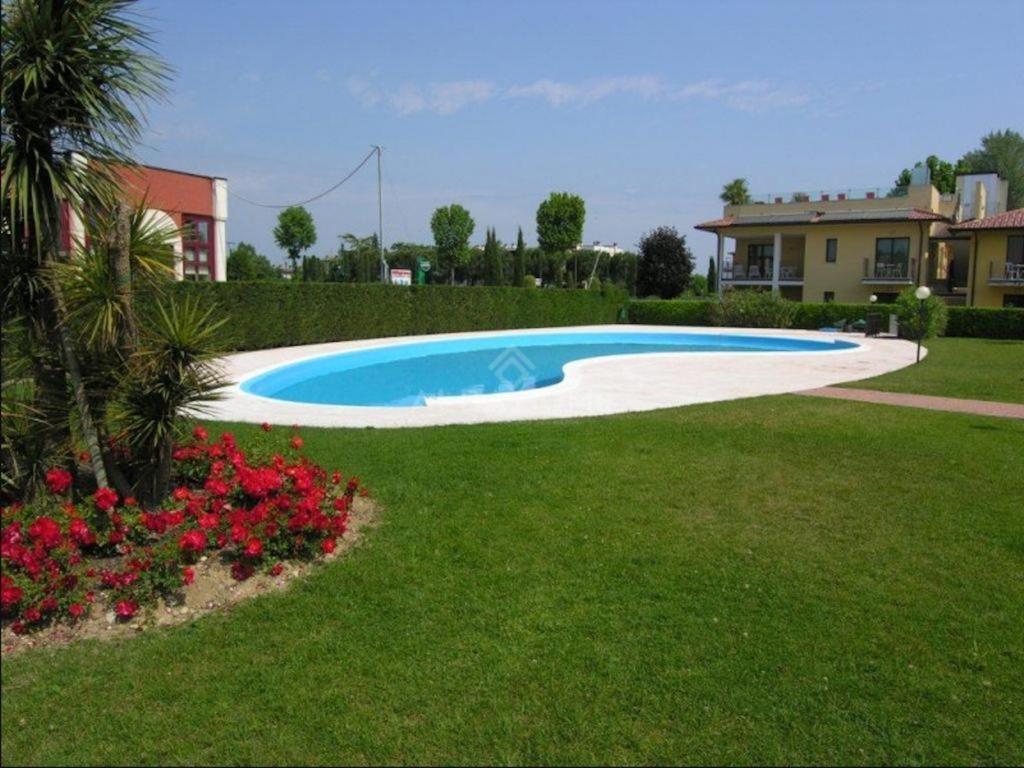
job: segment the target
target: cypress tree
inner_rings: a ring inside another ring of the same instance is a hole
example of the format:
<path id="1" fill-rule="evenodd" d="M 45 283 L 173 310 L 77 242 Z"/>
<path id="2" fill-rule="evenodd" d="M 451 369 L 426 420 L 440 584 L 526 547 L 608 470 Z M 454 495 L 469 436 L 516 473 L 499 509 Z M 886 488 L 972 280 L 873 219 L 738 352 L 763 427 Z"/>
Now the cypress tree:
<path id="1" fill-rule="evenodd" d="M 501 285 L 504 281 L 503 261 L 500 244 L 497 240 L 495 230 L 489 229 L 487 234 L 484 251 L 484 276 L 486 285 Z"/>
<path id="2" fill-rule="evenodd" d="M 512 284 L 517 287 L 522 287 L 525 276 L 526 260 L 526 249 L 521 226 L 518 230 L 517 244 L 514 256 Z"/>
<path id="3" fill-rule="evenodd" d="M 716 294 L 718 289 L 717 282 L 716 260 L 714 256 L 712 256 L 709 262 L 707 274 L 707 290 L 709 294 Z"/>

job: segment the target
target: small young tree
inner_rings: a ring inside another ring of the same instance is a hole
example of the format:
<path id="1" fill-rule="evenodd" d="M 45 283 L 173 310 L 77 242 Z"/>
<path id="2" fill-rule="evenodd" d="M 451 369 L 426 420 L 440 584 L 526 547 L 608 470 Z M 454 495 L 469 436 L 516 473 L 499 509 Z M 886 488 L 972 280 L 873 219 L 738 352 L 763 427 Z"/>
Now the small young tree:
<path id="1" fill-rule="evenodd" d="M 504 281 L 504 265 L 503 248 L 498 240 L 494 229 L 489 229 L 487 233 L 483 256 L 484 264 L 484 282 L 488 285 L 502 285 Z"/>
<path id="2" fill-rule="evenodd" d="M 449 273 L 449 283 L 454 284 L 456 267 L 467 264 L 470 256 L 468 244 L 476 225 L 468 210 L 460 205 L 454 204 L 436 209 L 431 219 L 431 227 L 435 242 L 439 267 Z"/>
<path id="3" fill-rule="evenodd" d="M 557 259 L 557 271 L 562 274 L 566 255 L 582 242 L 585 217 L 585 204 L 582 198 L 577 195 L 565 192 L 559 193 L 553 192 L 538 208 L 536 217 L 538 241 L 541 249 L 548 257 Z"/>
<path id="4" fill-rule="evenodd" d="M 746 179 L 742 178 L 737 178 L 723 186 L 723 190 L 720 196 L 720 200 L 726 204 L 735 205 L 744 205 L 750 203 L 750 196 Z"/>
<path id="5" fill-rule="evenodd" d="M 303 252 L 315 244 L 317 238 L 315 226 L 312 217 L 306 209 L 300 206 L 293 206 L 282 210 L 278 217 L 278 223 L 273 232 L 276 244 L 286 251 L 288 257 L 292 262 L 293 280 L 299 275 L 298 266 L 298 261 Z"/>
<path id="6" fill-rule="evenodd" d="M 712 256 L 709 260 L 707 275 L 707 288 L 709 293 L 714 294 L 718 292 L 718 282 L 716 262 L 716 257 Z"/>
<path id="7" fill-rule="evenodd" d="M 642 297 L 655 295 L 665 299 L 676 297 L 688 288 L 693 268 L 693 258 L 685 243 L 685 239 L 674 227 L 662 226 L 643 236 L 639 244 L 640 252 L 637 274 L 637 294 Z"/>
<path id="8" fill-rule="evenodd" d="M 913 340 L 924 340 L 940 334 L 945 330 L 948 316 L 945 301 L 934 295 L 930 295 L 923 303 L 916 297 L 914 288 L 907 288 L 898 295 L 894 306 L 899 321 L 900 335 Z"/>
<path id="9" fill-rule="evenodd" d="M 526 272 L 526 248 L 521 227 L 518 230 L 516 249 L 514 253 L 513 262 L 513 272 L 512 285 L 517 286 L 522 286 Z"/>

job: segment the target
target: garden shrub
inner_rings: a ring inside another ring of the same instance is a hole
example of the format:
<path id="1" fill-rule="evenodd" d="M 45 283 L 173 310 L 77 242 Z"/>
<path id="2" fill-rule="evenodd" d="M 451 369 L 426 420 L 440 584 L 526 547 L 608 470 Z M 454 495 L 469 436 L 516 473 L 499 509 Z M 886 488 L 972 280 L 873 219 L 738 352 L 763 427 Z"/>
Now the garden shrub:
<path id="1" fill-rule="evenodd" d="M 203 428 L 197 427 L 190 442 L 176 447 L 173 455 L 175 490 L 158 508 L 144 508 L 132 497 L 121 499 L 115 491 L 105 487 L 87 495 L 75 488 L 72 473 L 59 467 L 46 472 L 47 491 L 26 504 L 16 503 L 1 510 L 0 580 L 3 618 L 19 633 L 54 620 L 76 621 L 85 617 L 94 601 L 106 602 L 123 621 L 132 618 L 144 604 L 187 587 L 195 574 L 189 566 L 205 554 L 218 552 L 230 562 L 232 577 L 244 581 L 260 567 L 279 573 L 281 559 L 307 559 L 333 550 L 348 524 L 350 506 L 356 492 L 362 492 L 357 477 L 346 480 L 337 472 L 330 474 L 301 454 L 302 439 L 294 434 L 283 453 L 261 445 L 246 455 L 228 432 L 212 443 Z"/>
<path id="2" fill-rule="evenodd" d="M 924 310 L 922 313 L 922 302 L 916 297 L 914 288 L 908 288 L 900 292 L 893 306 L 899 319 L 900 336 L 911 339 L 925 339 L 942 334 L 945 329 L 947 320 L 947 307 L 943 300 L 934 295 L 930 295 L 923 303 Z"/>
<path id="3" fill-rule="evenodd" d="M 672 300 L 644 299 L 630 302 L 628 310 L 629 322 L 637 324 L 664 325 L 704 326 L 712 325 L 710 313 L 713 302 L 702 300 Z"/>
<path id="4" fill-rule="evenodd" d="M 770 291 L 740 290 L 733 290 L 725 293 L 720 301 L 712 304 L 710 316 L 714 325 L 732 327 L 773 328 L 790 328 L 796 313 L 796 304 Z"/>
<path id="5" fill-rule="evenodd" d="M 954 337 L 974 337 L 996 339 L 1024 339 L 1024 308 L 990 308 L 968 307 L 951 307 L 947 309 L 948 319 L 944 335 Z"/>
<path id="6" fill-rule="evenodd" d="M 526 290 L 516 287 L 470 287 L 431 285 L 397 286 L 377 284 L 334 283 L 296 283 L 272 282 L 178 283 L 173 289 L 217 305 L 222 315 L 228 317 L 228 342 L 234 349 L 243 350 L 358 339 L 435 333 L 615 323 L 619 309 L 626 304 L 626 293 L 611 285 L 599 291 Z"/>

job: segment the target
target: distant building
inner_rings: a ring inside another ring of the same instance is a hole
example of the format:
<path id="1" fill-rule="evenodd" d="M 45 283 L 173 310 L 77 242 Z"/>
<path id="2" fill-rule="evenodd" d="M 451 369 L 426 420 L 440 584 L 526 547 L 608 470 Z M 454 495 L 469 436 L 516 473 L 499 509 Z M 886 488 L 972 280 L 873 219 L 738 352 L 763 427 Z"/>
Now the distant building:
<path id="1" fill-rule="evenodd" d="M 135 204 L 145 201 L 151 221 L 183 231 L 172 243 L 175 256 L 175 274 L 179 280 L 206 280 L 223 281 L 227 279 L 227 202 L 228 188 L 227 179 L 143 165 L 132 167 L 119 167 L 114 170 L 122 182 L 125 194 L 130 203 Z M 73 242 L 80 242 L 84 236 L 84 225 L 77 213 L 65 202 L 64 209 L 63 246 L 69 251 Z"/>
<path id="2" fill-rule="evenodd" d="M 604 244 L 599 241 L 594 241 L 590 244 L 580 244 L 574 249 L 577 251 L 595 251 L 610 256 L 615 256 L 624 252 L 624 249 L 619 247 L 617 243 L 608 244 Z"/>
<path id="3" fill-rule="evenodd" d="M 926 168 L 918 170 L 907 187 L 770 195 L 743 205 L 725 205 L 722 218 L 698 224 L 697 229 L 717 234 L 719 290 L 768 288 L 788 299 L 800 301 L 866 302 L 872 294 L 885 303 L 909 286 L 927 285 L 948 303 L 973 306 L 1024 306 L 1024 209 L 1006 211 L 1008 184 L 995 173 L 958 175 L 954 194 L 942 194 L 931 185 Z M 727 238 L 732 240 L 731 258 L 727 258 Z"/>

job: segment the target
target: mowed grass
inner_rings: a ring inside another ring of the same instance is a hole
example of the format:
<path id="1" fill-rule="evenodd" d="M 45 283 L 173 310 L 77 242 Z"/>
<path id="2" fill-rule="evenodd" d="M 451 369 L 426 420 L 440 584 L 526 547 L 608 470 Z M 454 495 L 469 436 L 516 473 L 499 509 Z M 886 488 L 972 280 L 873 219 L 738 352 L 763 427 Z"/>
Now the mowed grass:
<path id="1" fill-rule="evenodd" d="M 778 397 L 597 419 L 409 430 L 303 430 L 309 454 L 330 466 L 360 473 L 385 508 L 382 522 L 355 551 L 284 593 L 260 598 L 221 615 L 114 644 L 97 643 L 22 655 L 3 661 L 3 763 L 87 763 L 1019 763 L 1024 761 L 1024 494 L 1021 471 L 1024 424 L 1013 421 L 795 397 Z M 243 441 L 252 427 L 235 428 Z"/>
<path id="2" fill-rule="evenodd" d="M 983 339 L 949 338 L 943 337 L 926 341 L 928 353 L 921 363 L 882 376 L 850 383 L 845 386 L 886 391 L 1018 403 L 1024 403 L 1024 341 Z"/>

